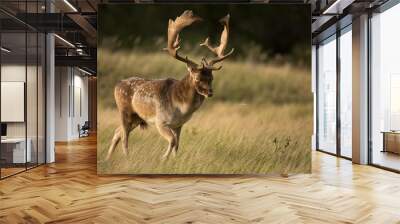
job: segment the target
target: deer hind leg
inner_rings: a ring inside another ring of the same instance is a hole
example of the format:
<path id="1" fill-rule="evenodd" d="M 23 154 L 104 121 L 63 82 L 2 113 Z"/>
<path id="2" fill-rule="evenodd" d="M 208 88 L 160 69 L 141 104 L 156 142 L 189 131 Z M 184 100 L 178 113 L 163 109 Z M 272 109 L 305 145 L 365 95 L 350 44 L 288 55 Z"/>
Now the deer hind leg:
<path id="1" fill-rule="evenodd" d="M 121 131 L 122 147 L 124 155 L 127 155 L 128 153 L 128 142 L 130 130 L 129 129 L 129 124 L 124 124 L 123 126 L 122 124 Z"/>
<path id="2" fill-rule="evenodd" d="M 111 155 L 119 142 L 121 138 L 121 127 L 119 127 L 115 129 L 114 135 L 110 146 L 107 154 L 106 160 L 109 160 L 111 156 Z"/>
<path id="3" fill-rule="evenodd" d="M 132 115 L 124 115 L 122 118 L 121 134 L 122 144 L 122 148 L 125 155 L 129 154 L 128 153 L 128 141 L 130 132 L 140 124 L 141 124 L 142 120 L 135 114 L 130 114 Z"/>
<path id="4" fill-rule="evenodd" d="M 128 139 L 130 132 L 142 122 L 142 120 L 136 116 L 136 113 L 129 118 L 125 117 L 122 117 L 122 125 L 120 126 L 115 130 L 113 138 L 107 154 L 106 160 L 109 160 L 118 143 L 122 140 L 123 145 L 122 146 L 124 154 L 127 155 L 128 143 Z"/>
<path id="5" fill-rule="evenodd" d="M 167 150 L 163 156 L 161 157 L 165 159 L 166 158 L 170 155 L 171 151 L 176 147 L 177 142 L 177 138 L 174 130 L 169 127 L 161 125 L 156 125 L 159 132 L 161 136 L 162 136 L 167 140 L 169 144 Z"/>

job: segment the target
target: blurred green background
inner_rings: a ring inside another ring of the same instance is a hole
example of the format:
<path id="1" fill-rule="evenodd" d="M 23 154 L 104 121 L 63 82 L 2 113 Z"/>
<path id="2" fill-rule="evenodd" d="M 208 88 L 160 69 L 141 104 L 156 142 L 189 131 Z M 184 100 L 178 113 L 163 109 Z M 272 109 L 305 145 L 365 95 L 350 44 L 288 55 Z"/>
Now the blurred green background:
<path id="1" fill-rule="evenodd" d="M 99 27 L 99 46 L 111 46 L 115 48 L 142 50 L 161 50 L 165 45 L 167 31 L 168 19 L 174 19 L 186 9 L 190 9 L 205 20 L 183 30 L 181 37 L 184 48 L 180 51 L 193 53 L 193 46 L 196 46 L 208 36 L 215 45 L 218 41 L 222 26 L 218 23 L 219 19 L 228 13 L 231 14 L 230 36 L 229 45 L 236 48 L 235 59 L 244 59 L 253 61 L 283 63 L 289 62 L 296 65 L 310 66 L 311 16 L 309 5 L 289 5 L 235 4 L 218 4 L 206 5 L 194 4 L 190 5 L 184 4 L 157 4 L 157 8 L 150 4 L 144 4 L 133 7 L 129 6 L 101 5 L 98 19 Z"/>

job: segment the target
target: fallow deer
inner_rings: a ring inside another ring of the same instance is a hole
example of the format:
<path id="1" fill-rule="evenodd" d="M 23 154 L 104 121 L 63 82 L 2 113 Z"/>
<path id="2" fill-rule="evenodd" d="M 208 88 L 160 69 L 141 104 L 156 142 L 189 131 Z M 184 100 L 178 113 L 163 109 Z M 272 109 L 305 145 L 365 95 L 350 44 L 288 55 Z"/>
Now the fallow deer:
<path id="1" fill-rule="evenodd" d="M 192 115 L 202 104 L 204 99 L 213 95 L 212 85 L 213 77 L 212 71 L 221 69 L 221 66 L 215 67 L 215 64 L 221 62 L 232 54 L 234 49 L 224 56 L 224 51 L 227 45 L 229 32 L 229 14 L 220 20 L 224 28 L 222 32 L 219 46 L 213 48 L 209 43 L 209 38 L 199 45 L 206 47 L 217 56 L 208 62 L 204 57 L 200 65 L 186 57 L 181 56 L 178 52 L 180 40 L 179 35 L 181 30 L 195 22 L 203 20 L 194 14 L 191 10 L 186 10 L 178 17 L 174 21 L 170 18 L 168 26 L 167 45 L 165 49 L 171 57 L 186 64 L 188 73 L 182 80 L 176 80 L 171 78 L 161 79 L 146 79 L 135 77 L 120 81 L 116 86 L 114 92 L 115 100 L 120 116 L 121 124 L 115 131 L 106 159 L 109 159 L 119 141 L 122 140 L 122 149 L 126 156 L 128 149 L 128 137 L 130 132 L 138 126 L 143 128 L 149 124 L 155 124 L 161 136 L 165 138 L 169 144 L 163 158 L 168 157 L 172 151 L 174 158 L 180 144 L 179 143 L 180 133 L 183 125 L 190 119 Z"/>

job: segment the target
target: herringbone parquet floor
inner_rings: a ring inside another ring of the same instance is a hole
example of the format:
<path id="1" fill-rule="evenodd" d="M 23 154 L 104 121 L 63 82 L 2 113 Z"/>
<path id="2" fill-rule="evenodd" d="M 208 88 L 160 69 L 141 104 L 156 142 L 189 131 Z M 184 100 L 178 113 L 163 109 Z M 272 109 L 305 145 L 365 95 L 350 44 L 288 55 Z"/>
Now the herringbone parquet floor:
<path id="1" fill-rule="evenodd" d="M 313 152 L 313 175 L 295 175 L 287 178 L 274 176 L 265 177 L 261 176 L 188 176 L 184 177 L 176 176 L 111 176 L 99 177 L 96 173 L 96 145 L 95 136 L 74 143 L 57 145 L 57 163 L 40 167 L 7 179 L 0 181 L 0 223 L 152 223 L 308 223 L 400 223 L 400 175 L 371 167 L 354 165 L 348 161 L 317 152 Z"/>

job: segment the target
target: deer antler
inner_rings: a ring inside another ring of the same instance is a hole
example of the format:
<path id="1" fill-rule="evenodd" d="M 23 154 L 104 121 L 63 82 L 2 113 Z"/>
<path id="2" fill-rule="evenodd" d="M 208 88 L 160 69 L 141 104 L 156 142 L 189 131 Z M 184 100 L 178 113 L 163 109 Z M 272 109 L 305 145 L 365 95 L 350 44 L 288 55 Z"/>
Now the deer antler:
<path id="1" fill-rule="evenodd" d="M 211 67 L 215 64 L 222 61 L 231 55 L 234 51 L 234 49 L 231 50 L 228 54 L 224 55 L 224 51 L 226 47 L 228 42 L 229 32 L 229 22 L 230 16 L 229 14 L 227 15 L 218 21 L 224 26 L 224 28 L 221 34 L 220 41 L 220 45 L 216 47 L 212 47 L 209 42 L 209 38 L 207 37 L 204 42 L 200 44 L 200 46 L 204 46 L 206 47 L 217 56 L 217 57 L 213 59 L 209 62 L 208 61 L 207 66 L 213 69 L 219 69 L 222 67 L 216 67 L 218 68 Z"/>
<path id="2" fill-rule="evenodd" d="M 183 57 L 178 54 L 178 50 L 180 49 L 179 42 L 180 44 L 179 34 L 181 30 L 195 22 L 203 20 L 201 18 L 195 15 L 194 14 L 191 10 L 185 10 L 182 14 L 173 21 L 172 19 L 169 20 L 168 29 L 168 36 L 167 47 L 163 50 L 167 50 L 169 54 L 170 55 L 176 59 L 183 62 L 187 64 L 187 66 L 194 68 L 197 68 L 199 65 L 186 57 Z"/>

